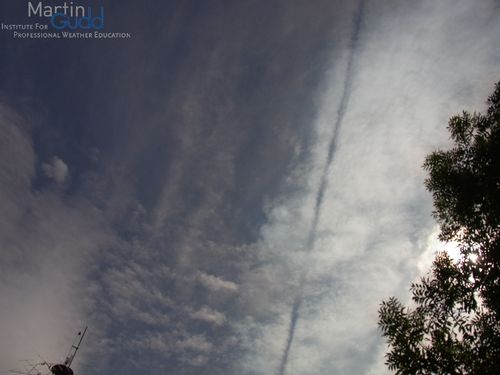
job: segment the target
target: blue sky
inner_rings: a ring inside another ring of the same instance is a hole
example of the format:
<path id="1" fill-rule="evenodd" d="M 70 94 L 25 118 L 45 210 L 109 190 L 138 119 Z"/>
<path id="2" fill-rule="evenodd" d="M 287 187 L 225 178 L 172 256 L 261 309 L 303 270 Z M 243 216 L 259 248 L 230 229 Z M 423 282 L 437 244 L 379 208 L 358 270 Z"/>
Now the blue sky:
<path id="1" fill-rule="evenodd" d="M 86 324 L 90 328 L 74 365 L 76 374 L 289 374 L 388 374 L 383 364 L 385 345 L 377 328 L 377 305 L 392 294 L 407 301 L 409 283 L 425 272 L 438 246 L 431 198 L 422 185 L 426 175 L 420 167 L 426 154 L 447 144 L 446 119 L 463 109 L 483 111 L 485 99 L 500 75 L 500 5 L 497 0 L 347 1 L 126 1 L 104 1 L 107 31 L 130 32 L 131 39 L 89 40 L 13 39 L 11 31 L 1 30 L 0 93 L 0 370 L 22 367 L 17 360 L 42 358 L 62 362 L 75 333 Z M 33 23 L 26 16 L 27 1 L 7 0 L 0 5 L 0 20 L 4 25 Z"/>

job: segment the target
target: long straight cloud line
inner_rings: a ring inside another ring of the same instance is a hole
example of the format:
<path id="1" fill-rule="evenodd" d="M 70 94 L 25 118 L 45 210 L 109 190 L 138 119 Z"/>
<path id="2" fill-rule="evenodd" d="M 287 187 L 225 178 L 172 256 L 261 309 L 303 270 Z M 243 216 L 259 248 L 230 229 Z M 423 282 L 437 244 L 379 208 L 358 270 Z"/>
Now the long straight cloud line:
<path id="1" fill-rule="evenodd" d="M 305 252 L 310 253 L 314 247 L 317 236 L 317 228 L 326 189 L 328 182 L 327 178 L 329 170 L 334 160 L 340 130 L 342 126 L 352 92 L 353 70 L 355 58 L 359 45 L 359 36 L 362 24 L 365 1 L 361 0 L 353 18 L 353 22 L 346 71 L 346 76 L 339 106 L 337 111 L 336 120 L 334 125 L 332 137 L 329 144 L 327 160 L 324 165 L 316 198 L 315 203 L 312 222 L 305 246 Z M 298 321 L 300 317 L 300 308 L 302 304 L 303 296 L 303 287 L 306 279 L 307 269 L 305 269 L 300 279 L 298 292 L 293 303 L 290 315 L 290 324 L 285 347 L 277 374 L 281 375 L 285 374 L 290 351 L 293 341 Z"/>

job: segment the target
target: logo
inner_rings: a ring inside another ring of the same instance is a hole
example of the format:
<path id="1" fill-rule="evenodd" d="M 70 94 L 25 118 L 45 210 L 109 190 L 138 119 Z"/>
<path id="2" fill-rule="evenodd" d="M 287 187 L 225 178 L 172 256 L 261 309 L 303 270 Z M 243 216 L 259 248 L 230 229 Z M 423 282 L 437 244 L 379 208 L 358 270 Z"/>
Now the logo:
<path id="1" fill-rule="evenodd" d="M 104 0 L 78 0 L 72 1 L 54 0 L 50 0 L 50 4 L 41 0 L 26 0 L 26 12 L 28 22 L 19 24 L 17 23 L 6 23 L 2 22 L 0 29 L 3 32 L 10 32 L 14 39 L 132 39 L 132 34 L 129 32 L 104 31 L 106 22 L 105 13 L 105 7 L 102 5 Z"/>

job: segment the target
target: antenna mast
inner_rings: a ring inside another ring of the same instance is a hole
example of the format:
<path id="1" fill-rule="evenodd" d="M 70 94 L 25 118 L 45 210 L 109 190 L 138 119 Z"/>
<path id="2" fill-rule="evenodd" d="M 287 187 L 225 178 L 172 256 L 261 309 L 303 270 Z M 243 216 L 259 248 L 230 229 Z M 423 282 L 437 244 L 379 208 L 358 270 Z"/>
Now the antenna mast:
<path id="1" fill-rule="evenodd" d="M 75 357 L 87 330 L 87 326 L 86 325 L 83 331 L 79 332 L 74 341 L 69 351 L 64 363 L 66 366 L 70 367 Z"/>

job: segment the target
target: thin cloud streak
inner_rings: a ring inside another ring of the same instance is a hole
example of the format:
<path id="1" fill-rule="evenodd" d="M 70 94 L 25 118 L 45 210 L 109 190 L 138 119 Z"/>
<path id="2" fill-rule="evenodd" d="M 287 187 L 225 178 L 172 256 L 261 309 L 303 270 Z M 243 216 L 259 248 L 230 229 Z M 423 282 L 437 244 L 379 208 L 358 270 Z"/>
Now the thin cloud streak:
<path id="1" fill-rule="evenodd" d="M 349 47 L 349 51 L 343 90 L 334 125 L 332 135 L 328 149 L 328 156 L 323 169 L 318 190 L 316 197 L 311 226 L 304 249 L 307 253 L 312 251 L 316 242 L 318 224 L 325 193 L 328 183 L 329 171 L 333 162 L 340 132 L 352 92 L 352 84 L 354 76 L 354 64 L 359 45 L 359 37 L 363 20 L 363 16 L 365 1 L 361 0 L 354 15 L 353 20 L 352 32 Z M 285 347 L 278 371 L 278 375 L 284 375 L 297 324 L 300 316 L 300 310 L 303 298 L 303 291 L 307 276 L 307 269 L 304 269 L 299 284 L 299 288 L 292 307 L 290 315 L 290 324 Z"/>

